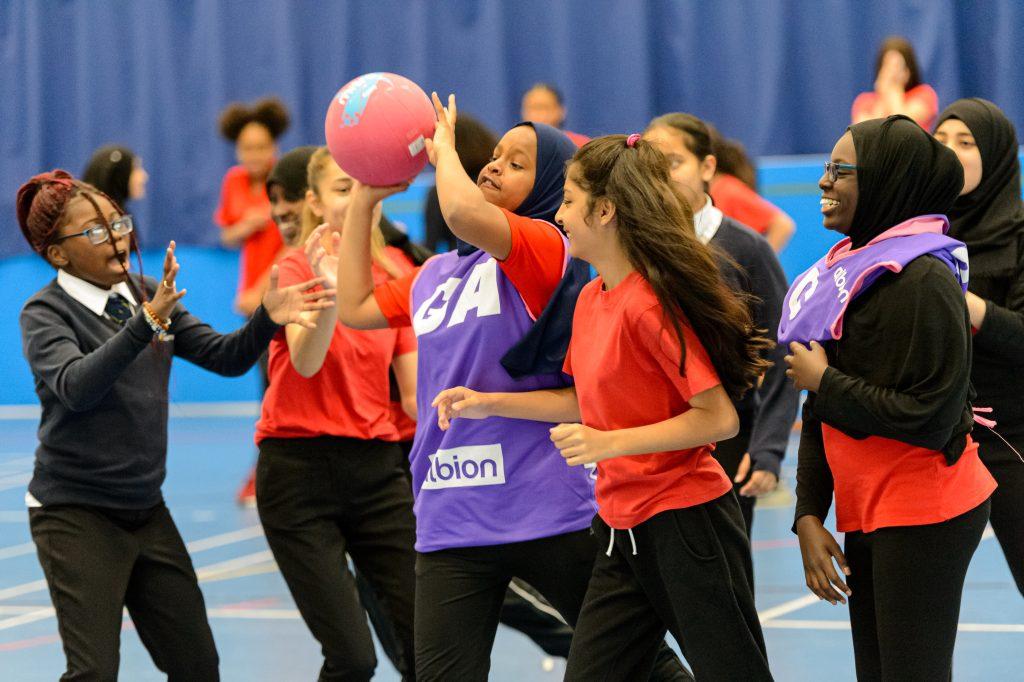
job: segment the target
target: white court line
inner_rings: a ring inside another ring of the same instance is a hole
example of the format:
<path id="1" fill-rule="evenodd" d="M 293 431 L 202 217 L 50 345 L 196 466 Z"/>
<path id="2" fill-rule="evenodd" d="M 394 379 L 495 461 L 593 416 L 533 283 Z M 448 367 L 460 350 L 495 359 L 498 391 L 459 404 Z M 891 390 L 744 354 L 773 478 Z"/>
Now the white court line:
<path id="1" fill-rule="evenodd" d="M 762 623 L 764 628 L 787 629 L 841 630 L 849 630 L 851 626 L 849 620 L 808 620 L 787 619 L 783 620 L 774 620 Z M 1024 633 L 1024 624 L 958 623 L 958 630 L 962 632 L 1010 633 Z"/>
<path id="2" fill-rule="evenodd" d="M 759 618 L 762 624 L 765 624 L 771 620 L 806 607 L 822 600 L 814 594 L 809 594 L 804 596 L 788 601 L 774 607 L 769 608 L 759 612 Z"/>
<path id="3" fill-rule="evenodd" d="M 4 548 L 0 548 L 0 560 L 35 553 L 35 546 L 33 542 L 28 542 L 22 544 L 10 546 Z"/>
<path id="4" fill-rule="evenodd" d="M 263 528 L 259 525 L 255 525 L 244 528 L 238 530 L 232 531 L 187 543 L 186 546 L 190 553 L 197 553 L 205 550 L 223 546 L 263 536 Z"/>
<path id="5" fill-rule="evenodd" d="M 211 608 L 207 610 L 208 617 L 215 618 L 246 619 L 269 619 L 273 620 L 282 619 L 298 619 L 301 617 L 298 609 L 249 609 L 227 608 Z"/>
<path id="6" fill-rule="evenodd" d="M 258 417 L 260 413 L 260 403 L 256 401 L 239 401 L 237 402 L 190 402 L 172 403 L 169 407 L 169 416 L 177 418 L 241 417 Z M 0 405 L 0 421 L 38 420 L 42 409 L 37 405 Z"/>
<path id="7" fill-rule="evenodd" d="M 193 541 L 185 546 L 194 554 L 208 549 L 219 547 L 257 537 L 262 534 L 261 526 L 251 526 L 245 528 Z M 47 586 L 45 579 L 28 582 L 0 590 L 0 601 L 23 595 L 46 590 Z M 234 566 L 223 569 L 223 564 L 245 560 L 245 556 L 199 569 L 197 575 L 206 570 L 214 569 L 218 572 L 251 565 L 253 563 L 244 563 L 240 566 Z M 247 557 L 260 556 L 262 561 L 266 560 L 265 555 L 269 555 L 270 551 L 263 551 Z"/>
<path id="8" fill-rule="evenodd" d="M 268 550 L 264 550 L 206 566 L 197 570 L 197 576 L 200 582 L 206 580 L 213 578 L 221 574 L 232 571 L 253 566 L 262 563 L 273 561 L 273 554 Z"/>
<path id="9" fill-rule="evenodd" d="M 51 607 L 41 608 L 15 617 L 0 620 L 0 630 L 12 628 L 21 625 L 47 619 L 55 615 L 55 610 Z"/>
<path id="10" fill-rule="evenodd" d="M 43 609 L 46 606 L 37 604 L 38 605 L 0 605 L 0 615 L 21 614 Z"/>
<path id="11" fill-rule="evenodd" d="M 46 590 L 47 586 L 45 579 L 41 579 L 2 589 L 0 589 L 0 601 L 23 595 Z"/>

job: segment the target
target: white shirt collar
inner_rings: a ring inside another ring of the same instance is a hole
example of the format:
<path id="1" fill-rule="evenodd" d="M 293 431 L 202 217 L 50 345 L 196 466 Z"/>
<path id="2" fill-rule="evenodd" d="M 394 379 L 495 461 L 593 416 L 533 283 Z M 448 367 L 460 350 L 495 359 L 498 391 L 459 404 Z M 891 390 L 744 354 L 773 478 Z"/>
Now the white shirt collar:
<path id="1" fill-rule="evenodd" d="M 124 297 L 133 307 L 139 305 L 125 282 L 121 282 L 106 290 L 68 273 L 62 269 L 57 272 L 57 283 L 67 294 L 84 305 L 98 316 L 103 316 L 108 299 L 112 293 L 117 293 Z"/>
<path id="2" fill-rule="evenodd" d="M 722 211 L 713 205 L 711 197 L 705 194 L 705 204 L 700 210 L 694 213 L 694 224 L 697 237 L 704 244 L 708 244 L 715 235 L 720 227 L 723 219 L 723 215 Z"/>

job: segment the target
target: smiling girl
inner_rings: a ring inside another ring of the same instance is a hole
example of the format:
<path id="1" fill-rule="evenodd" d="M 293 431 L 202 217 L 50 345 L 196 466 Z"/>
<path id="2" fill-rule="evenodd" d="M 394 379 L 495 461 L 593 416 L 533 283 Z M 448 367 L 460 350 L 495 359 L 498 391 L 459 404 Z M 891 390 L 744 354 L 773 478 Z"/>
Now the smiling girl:
<path id="1" fill-rule="evenodd" d="M 797 476 L 795 526 L 799 538 L 806 583 L 813 593 L 833 604 L 848 600 L 858 680 L 949 680 L 961 597 L 966 570 L 989 517 L 989 499 L 996 485 L 980 460 L 972 436 L 970 324 L 964 298 L 967 281 L 966 247 L 946 236 L 948 212 L 965 182 L 958 158 L 904 115 L 852 125 L 836 144 L 820 182 L 823 225 L 846 236 L 796 281 L 787 296 L 778 340 L 789 345 L 788 372 L 798 388 L 810 391 L 804 409 Z M 835 495 L 837 530 L 845 533 L 845 554 L 823 524 Z"/>

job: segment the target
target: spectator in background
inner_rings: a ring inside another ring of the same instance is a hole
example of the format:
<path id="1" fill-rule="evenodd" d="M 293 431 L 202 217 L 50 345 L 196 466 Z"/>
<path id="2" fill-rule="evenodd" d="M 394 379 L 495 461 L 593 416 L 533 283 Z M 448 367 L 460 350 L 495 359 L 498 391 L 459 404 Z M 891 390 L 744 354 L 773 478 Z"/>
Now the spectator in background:
<path id="1" fill-rule="evenodd" d="M 125 210 L 128 201 L 144 198 L 149 177 L 142 164 L 142 160 L 127 147 L 116 145 L 108 145 L 96 149 L 82 175 L 83 181 L 94 186 L 115 202 L 120 209 Z"/>
<path id="2" fill-rule="evenodd" d="M 933 129 L 938 110 L 938 97 L 933 88 L 923 82 L 913 47 L 904 37 L 890 36 L 882 44 L 876 57 L 874 91 L 859 94 L 852 105 L 851 116 L 852 123 L 899 114 L 907 115 L 927 131 Z"/>
<path id="3" fill-rule="evenodd" d="M 490 161 L 498 140 L 497 135 L 484 124 L 471 116 L 461 112 L 455 124 L 455 143 L 458 154 L 467 175 L 475 181 L 481 171 Z M 438 200 L 436 186 L 432 186 L 428 192 L 425 201 L 424 212 L 426 245 L 431 251 L 442 252 L 454 249 L 456 240 L 443 217 Z"/>
<path id="4" fill-rule="evenodd" d="M 224 246 L 242 248 L 240 280 L 235 306 L 242 315 L 249 315 L 258 305 L 266 288 L 270 269 L 283 247 L 281 236 L 271 216 L 271 208 L 265 184 L 277 156 L 277 140 L 287 129 L 290 121 L 289 114 L 283 103 L 275 98 L 267 98 L 250 105 L 234 102 L 222 111 L 219 121 L 220 133 L 235 144 L 238 165 L 230 168 L 223 179 L 219 204 L 213 219 L 221 228 L 221 241 Z"/>
<path id="5" fill-rule="evenodd" d="M 737 141 L 723 138 L 713 126 L 707 124 L 712 140 L 713 155 L 717 158 L 716 172 L 711 182 L 709 191 L 715 206 L 727 216 L 753 229 L 763 235 L 777 253 L 782 251 L 795 232 L 795 222 L 784 211 L 757 194 L 756 171 L 742 145 Z"/>
<path id="6" fill-rule="evenodd" d="M 588 142 L 590 138 L 584 135 L 564 130 L 563 126 L 566 115 L 566 110 L 563 96 L 559 89 L 548 83 L 540 82 L 535 84 L 523 94 L 521 105 L 521 118 L 525 121 L 543 123 L 562 130 L 578 147 Z"/>

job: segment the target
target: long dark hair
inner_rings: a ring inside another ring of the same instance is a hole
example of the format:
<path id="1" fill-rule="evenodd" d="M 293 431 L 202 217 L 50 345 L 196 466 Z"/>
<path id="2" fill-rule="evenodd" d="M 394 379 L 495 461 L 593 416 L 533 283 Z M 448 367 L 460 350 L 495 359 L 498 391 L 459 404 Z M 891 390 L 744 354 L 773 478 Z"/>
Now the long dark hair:
<path id="1" fill-rule="evenodd" d="M 897 52 L 903 57 L 909 72 L 909 78 L 904 91 L 908 91 L 923 83 L 915 52 L 911 44 L 906 38 L 899 36 L 890 36 L 883 41 L 876 56 L 874 76 L 877 78 L 886 54 L 891 51 Z"/>
<path id="2" fill-rule="evenodd" d="M 589 215 L 598 199 L 606 199 L 615 205 L 618 237 L 631 264 L 652 286 L 667 319 L 681 344 L 680 373 L 685 375 L 685 345 L 681 326 L 688 323 L 705 347 L 724 387 L 731 397 L 738 399 L 753 386 L 770 364 L 762 355 L 773 343 L 754 327 L 747 302 L 725 284 L 712 251 L 698 240 L 694 230 L 692 209 L 670 180 L 667 159 L 651 144 L 642 140 L 629 147 L 625 135 L 612 135 L 591 140 L 577 152 L 569 168 L 570 178 L 590 194 Z"/>

